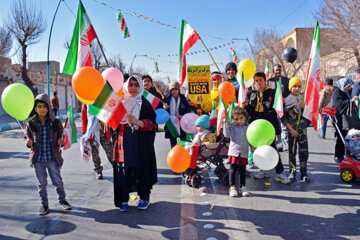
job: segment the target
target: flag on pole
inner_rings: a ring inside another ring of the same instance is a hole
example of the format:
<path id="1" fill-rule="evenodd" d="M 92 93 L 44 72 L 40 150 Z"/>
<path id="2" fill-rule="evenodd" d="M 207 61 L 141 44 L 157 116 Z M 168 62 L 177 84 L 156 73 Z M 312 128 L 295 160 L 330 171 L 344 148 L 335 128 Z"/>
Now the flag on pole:
<path id="1" fill-rule="evenodd" d="M 156 97 L 152 94 L 145 90 L 144 91 L 142 96 L 148 100 L 152 106 L 154 110 L 155 110 L 159 103 L 160 103 L 160 99 Z"/>
<path id="2" fill-rule="evenodd" d="M 155 67 L 155 72 L 158 73 L 159 71 L 158 66 L 158 62 L 156 61 L 154 61 Z"/>
<path id="3" fill-rule="evenodd" d="M 178 77 L 180 82 L 180 86 L 181 88 L 185 80 L 187 71 L 186 62 L 186 54 L 189 49 L 200 39 L 199 35 L 196 32 L 183 18 L 182 21 L 180 33 L 180 39 L 179 56 Z"/>
<path id="4" fill-rule="evenodd" d="M 266 80 L 269 79 L 269 63 L 267 59 L 266 61 L 265 68 L 264 72 L 266 76 Z"/>
<path id="5" fill-rule="evenodd" d="M 69 50 L 66 59 L 63 70 L 63 74 L 64 73 L 71 75 L 75 72 L 75 70 L 79 68 L 84 66 L 88 66 L 92 67 L 91 55 L 90 48 L 90 44 L 97 36 L 83 5 L 81 1 L 79 1 L 79 5 L 77 15 L 77 17 Z"/>
<path id="6" fill-rule="evenodd" d="M 232 112 L 235 107 L 234 101 L 232 101 L 232 102 L 228 109 L 227 113 L 227 117 L 229 124 L 232 120 L 232 116 L 231 118 Z"/>
<path id="7" fill-rule="evenodd" d="M 281 78 L 277 81 L 277 83 L 275 95 L 273 107 L 277 113 L 280 119 L 281 118 L 282 118 L 284 114 L 283 105 L 282 95 Z"/>
<path id="8" fill-rule="evenodd" d="M 246 90 L 245 85 L 244 74 L 242 71 L 241 74 L 239 85 L 238 100 L 238 105 L 242 107 L 243 103 L 246 101 Z"/>
<path id="9" fill-rule="evenodd" d="M 122 13 L 120 12 L 118 12 L 117 15 L 117 19 L 120 25 L 121 30 L 123 34 L 124 39 L 125 38 L 129 38 L 130 36 L 130 34 L 127 26 L 125 22 L 125 19 Z"/>
<path id="10" fill-rule="evenodd" d="M 175 116 L 170 116 L 169 120 L 167 121 L 165 125 L 166 125 L 167 129 L 170 133 L 173 138 L 180 136 L 180 123 L 179 119 Z"/>
<path id="11" fill-rule="evenodd" d="M 213 127 L 211 126 L 216 126 L 217 120 L 216 104 L 214 102 L 213 107 L 211 111 L 209 119 L 210 121 L 210 126 L 209 128 Z"/>
<path id="12" fill-rule="evenodd" d="M 217 135 L 221 134 L 220 133 L 220 129 L 222 128 L 222 125 L 223 119 L 227 117 L 227 114 L 225 105 L 222 99 L 221 95 L 220 94 L 219 107 L 217 115 Z"/>
<path id="13" fill-rule="evenodd" d="M 95 101 L 88 111 L 89 113 L 105 123 L 114 129 L 116 129 L 123 118 L 127 112 L 125 108 L 112 88 L 108 81 L 104 87 Z"/>
<path id="14" fill-rule="evenodd" d="M 318 122 L 317 129 L 321 129 L 323 126 L 323 119 L 321 113 L 319 113 L 318 116 Z"/>
<path id="15" fill-rule="evenodd" d="M 233 47 L 232 49 L 231 47 L 232 53 L 233 62 L 236 64 L 237 62 L 237 57 L 236 52 Z"/>
<path id="16" fill-rule="evenodd" d="M 68 108 L 67 118 L 66 118 L 64 130 L 64 150 L 66 150 L 71 147 L 72 142 L 73 143 L 77 143 L 77 138 L 76 134 L 77 134 L 74 115 L 71 103 Z"/>
<path id="17" fill-rule="evenodd" d="M 313 38 L 308 67 L 307 74 L 305 96 L 304 100 L 305 106 L 303 116 L 309 120 L 310 120 L 316 131 L 317 129 L 317 124 L 319 111 L 318 107 L 319 105 L 320 81 L 321 83 L 320 74 L 321 73 L 320 66 L 320 35 L 319 24 L 317 20 L 315 26 Z"/>

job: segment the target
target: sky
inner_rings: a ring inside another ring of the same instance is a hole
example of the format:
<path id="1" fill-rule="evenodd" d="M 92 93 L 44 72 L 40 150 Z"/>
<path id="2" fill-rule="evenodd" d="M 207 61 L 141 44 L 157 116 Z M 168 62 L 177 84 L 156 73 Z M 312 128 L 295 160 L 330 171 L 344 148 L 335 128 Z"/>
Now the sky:
<path id="1" fill-rule="evenodd" d="M 314 14 L 319 8 L 322 0 L 254 0 L 250 1 L 238 0 L 233 1 L 199 0 L 189 0 L 173 1 L 155 0 L 151 1 L 141 0 L 82 0 L 83 4 L 99 38 L 104 48 L 107 58 L 119 55 L 125 64 L 128 70 L 133 60 L 133 68 L 141 68 L 157 80 L 161 80 L 167 83 L 167 75 L 172 80 L 176 80 L 177 68 L 179 45 L 181 19 L 184 18 L 198 33 L 208 48 L 214 48 L 210 51 L 222 72 L 227 62 L 231 61 L 231 47 L 235 49 L 239 58 L 254 58 L 248 50 L 248 42 L 242 39 L 248 38 L 251 44 L 255 28 L 274 28 L 283 36 L 295 28 L 308 27 L 315 27 L 315 20 Z M 78 5 L 78 0 L 62 0 L 54 22 L 50 47 L 50 60 L 58 61 L 62 70 L 67 53 L 64 44 L 66 40 L 71 38 L 75 22 Z M 34 4 L 41 9 L 47 23 L 47 29 L 41 36 L 40 42 L 33 46 L 29 47 L 29 61 L 47 61 L 47 49 L 51 23 L 59 0 L 22 0 Z M 190 50 L 190 52 L 202 52 L 187 56 L 187 65 L 209 65 L 214 64 L 207 53 L 202 53 L 204 47 L 199 40 Z M 124 39 L 116 18 L 117 8 L 123 12 L 131 37 Z M 8 17 L 10 9 L 15 0 L 1 0 L 0 15 L 0 27 Z M 14 54 L 16 48 L 11 52 L 13 63 L 19 63 L 18 59 Z M 154 72 L 154 59 L 158 60 L 159 73 Z M 216 67 L 212 65 L 210 70 L 215 71 Z M 144 18 L 154 18 L 153 22 Z M 156 23 L 157 20 L 165 25 Z M 135 17 L 130 13 L 136 13 Z M 231 40 L 235 38 L 243 40 Z M 143 15 L 142 19 L 138 15 Z M 124 13 L 127 9 L 128 14 Z"/>

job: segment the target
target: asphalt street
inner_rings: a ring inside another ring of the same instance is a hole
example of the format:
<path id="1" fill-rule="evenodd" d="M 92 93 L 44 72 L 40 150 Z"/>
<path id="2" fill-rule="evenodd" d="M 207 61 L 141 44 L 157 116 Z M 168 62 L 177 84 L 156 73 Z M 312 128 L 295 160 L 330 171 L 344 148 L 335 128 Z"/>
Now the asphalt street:
<path id="1" fill-rule="evenodd" d="M 72 211 L 62 211 L 58 203 L 56 192 L 49 179 L 48 189 L 50 212 L 47 216 L 37 216 L 40 205 L 34 170 L 28 166 L 28 150 L 23 143 L 23 135 L 20 129 L 0 132 L 0 239 L 183 239 L 293 239 L 360 239 L 360 183 L 346 184 L 339 177 L 338 165 L 333 161 L 334 143 L 332 139 L 332 129 L 328 130 L 327 139 L 319 139 L 313 129 L 308 128 L 309 137 L 310 155 L 308 167 L 312 183 L 304 183 L 299 180 L 287 186 L 274 181 L 274 169 L 269 179 L 255 179 L 251 176 L 247 178 L 247 186 L 251 193 L 250 197 L 229 198 L 227 187 L 222 186 L 213 172 L 214 167 L 200 171 L 203 181 L 198 190 L 185 185 L 181 174 L 171 173 L 166 164 L 166 156 L 171 144 L 165 139 L 163 131 L 157 134 L 155 146 L 156 150 L 159 182 L 154 186 L 151 196 L 151 204 L 147 210 L 136 210 L 137 200 L 129 202 L 131 208 L 130 212 L 124 213 L 114 207 L 113 200 L 112 168 L 101 148 L 100 152 L 104 169 L 104 180 L 96 180 L 92 162 L 86 162 L 80 158 L 79 144 L 74 144 L 70 149 L 63 152 L 64 163 L 62 174 L 68 201 L 74 206 Z M 281 154 L 285 168 L 288 175 L 287 152 Z"/>

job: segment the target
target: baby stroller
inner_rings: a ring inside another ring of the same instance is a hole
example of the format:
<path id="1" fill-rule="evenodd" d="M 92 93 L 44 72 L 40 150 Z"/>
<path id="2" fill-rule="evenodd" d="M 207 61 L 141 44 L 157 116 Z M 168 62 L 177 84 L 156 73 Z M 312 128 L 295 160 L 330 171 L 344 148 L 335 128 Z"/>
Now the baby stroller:
<path id="1" fill-rule="evenodd" d="M 209 166 L 212 164 L 216 166 L 214 172 L 216 176 L 217 176 L 224 186 L 229 186 L 229 175 L 228 171 L 224 165 L 223 158 L 227 158 L 228 148 L 230 143 L 229 138 L 221 137 L 219 142 L 192 146 L 191 160 L 189 168 L 184 172 L 185 182 L 188 186 L 196 188 L 200 187 L 201 180 L 201 176 L 197 172 L 197 162 L 205 164 Z"/>
<path id="2" fill-rule="evenodd" d="M 337 124 L 336 117 L 335 119 L 336 113 L 336 109 L 328 107 L 324 107 L 323 110 L 329 117 L 331 121 L 335 127 L 345 146 L 346 152 L 347 157 L 342 161 L 339 167 L 340 174 L 340 178 L 346 183 L 350 183 L 356 180 L 356 179 L 360 179 L 360 161 L 356 157 L 356 156 L 360 156 L 360 149 L 356 148 L 356 147 L 349 143 L 349 139 L 344 139 Z"/>

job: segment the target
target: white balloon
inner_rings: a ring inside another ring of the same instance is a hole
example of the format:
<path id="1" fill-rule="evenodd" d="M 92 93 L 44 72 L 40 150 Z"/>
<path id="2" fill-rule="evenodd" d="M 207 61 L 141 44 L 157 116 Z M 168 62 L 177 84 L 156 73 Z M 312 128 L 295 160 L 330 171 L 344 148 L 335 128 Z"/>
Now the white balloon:
<path id="1" fill-rule="evenodd" d="M 274 168 L 277 164 L 279 160 L 279 156 L 277 151 L 272 147 L 270 146 L 264 145 L 259 147 L 254 151 L 253 158 L 254 164 L 259 168 L 263 170 L 270 170 Z"/>

